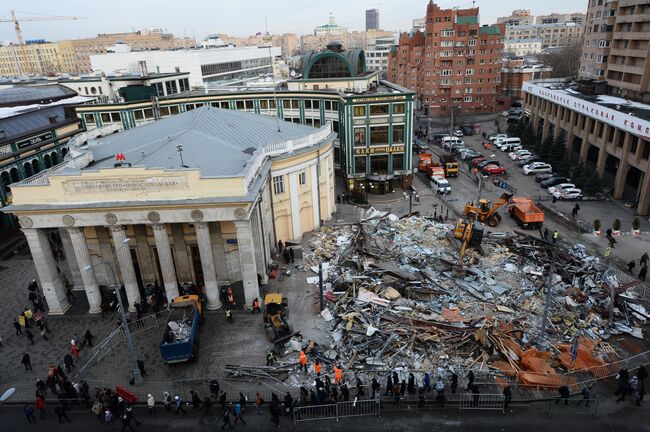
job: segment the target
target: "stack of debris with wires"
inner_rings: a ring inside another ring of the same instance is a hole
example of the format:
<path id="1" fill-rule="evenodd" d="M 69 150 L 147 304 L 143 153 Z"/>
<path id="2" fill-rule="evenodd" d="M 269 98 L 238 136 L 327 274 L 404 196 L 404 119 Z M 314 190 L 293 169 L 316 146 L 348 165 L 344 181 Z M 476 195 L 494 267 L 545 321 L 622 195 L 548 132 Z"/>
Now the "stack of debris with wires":
<path id="1" fill-rule="evenodd" d="M 640 297 L 635 291 L 636 282 L 589 256 L 581 245 L 569 250 L 551 246 L 539 238 L 521 233 L 484 237 L 480 250 L 470 249 L 463 259 L 464 275 L 459 278 L 452 269 L 459 261 L 459 246 L 449 234 L 454 226 L 415 216 L 401 218 L 372 210 L 359 223 L 322 228 L 305 251 L 305 262 L 316 274 L 321 263 L 326 291 L 325 309 L 321 314 L 327 325 L 330 342 L 310 347 L 310 357 L 354 371 L 376 371 L 393 369 L 458 371 L 468 369 L 496 371 L 506 377 L 516 376 L 520 383 L 538 386 L 557 386 L 575 382 L 570 371 L 589 369 L 598 377 L 598 367 L 615 360 L 616 351 L 606 342 L 611 335 L 625 333 L 642 339 L 642 327 L 649 316 Z M 319 276 L 307 277 L 307 283 L 319 283 Z"/>

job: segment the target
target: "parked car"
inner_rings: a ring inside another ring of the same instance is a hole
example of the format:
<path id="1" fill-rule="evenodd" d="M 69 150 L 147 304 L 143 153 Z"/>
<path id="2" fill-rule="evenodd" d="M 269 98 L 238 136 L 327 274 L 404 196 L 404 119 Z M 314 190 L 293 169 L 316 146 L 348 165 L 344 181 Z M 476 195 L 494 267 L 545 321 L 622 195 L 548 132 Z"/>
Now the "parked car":
<path id="1" fill-rule="evenodd" d="M 570 179 L 560 176 L 553 176 L 541 182 L 540 185 L 541 186 L 547 189 L 554 186 L 558 185 L 562 183 L 569 183 Z"/>
<path id="2" fill-rule="evenodd" d="M 548 193 L 552 195 L 556 192 L 561 191 L 565 189 L 569 189 L 576 188 L 575 184 L 566 182 L 568 183 L 561 183 L 557 185 L 550 187 L 547 189 Z"/>
<path id="3" fill-rule="evenodd" d="M 466 137 L 467 136 L 473 136 L 474 134 L 474 128 L 471 126 L 461 126 L 460 129 Z"/>
<path id="4" fill-rule="evenodd" d="M 458 129 L 459 130 L 455 130 L 453 134 L 455 135 L 453 136 L 460 137 L 464 136 L 464 134 L 462 130 Z"/>
<path id="5" fill-rule="evenodd" d="M 496 135 L 489 136 L 488 139 L 493 142 L 498 139 L 508 138 L 508 135 L 506 134 L 494 134 Z"/>
<path id="6" fill-rule="evenodd" d="M 472 149 L 466 149 L 465 151 L 461 152 L 460 156 L 463 160 L 467 161 L 468 160 L 472 160 L 478 157 L 479 157 L 483 156 L 481 154 Z"/>
<path id="7" fill-rule="evenodd" d="M 496 175 L 505 174 L 506 172 L 506 168 L 498 165 L 490 164 L 488 164 L 482 168 L 482 172 L 485 174 L 489 174 Z"/>
<path id="8" fill-rule="evenodd" d="M 553 173 L 540 173 L 535 176 L 535 181 L 539 183 L 551 178 L 555 176 L 554 175 Z"/>
<path id="9" fill-rule="evenodd" d="M 523 175 L 537 174 L 547 172 L 549 173 L 553 171 L 553 169 L 550 164 L 544 163 L 540 163 L 534 162 L 534 163 L 527 165 L 523 167 Z"/>
<path id="10" fill-rule="evenodd" d="M 518 150 L 513 152 L 508 153 L 508 156 L 513 160 L 517 160 L 526 158 L 532 155 L 531 154 L 530 152 L 526 150 Z"/>
<path id="11" fill-rule="evenodd" d="M 536 155 L 531 153 L 531 156 L 527 158 L 520 160 L 517 161 L 518 166 L 523 167 L 523 166 L 528 165 L 535 162 L 545 162 Z"/>
<path id="12" fill-rule="evenodd" d="M 482 162 L 486 160 L 485 157 L 481 156 L 475 158 L 473 158 L 470 163 L 471 166 L 475 167 L 479 165 Z"/>
<path id="13" fill-rule="evenodd" d="M 495 146 L 499 148 L 500 150 L 505 151 L 514 151 L 522 148 L 520 138 L 516 137 L 510 138 L 503 138 L 495 140 Z"/>
<path id="14" fill-rule="evenodd" d="M 440 144 L 442 138 L 446 137 L 448 135 L 445 133 L 434 133 L 433 135 L 433 139 L 435 143 Z"/>
<path id="15" fill-rule="evenodd" d="M 584 197 L 583 196 L 581 189 L 575 188 L 564 189 L 556 192 L 553 195 L 556 199 L 565 200 L 573 199 L 580 200 Z"/>
<path id="16" fill-rule="evenodd" d="M 485 160 L 476 165 L 477 168 L 482 169 L 487 165 L 495 165 L 499 166 L 502 164 L 497 160 Z"/>

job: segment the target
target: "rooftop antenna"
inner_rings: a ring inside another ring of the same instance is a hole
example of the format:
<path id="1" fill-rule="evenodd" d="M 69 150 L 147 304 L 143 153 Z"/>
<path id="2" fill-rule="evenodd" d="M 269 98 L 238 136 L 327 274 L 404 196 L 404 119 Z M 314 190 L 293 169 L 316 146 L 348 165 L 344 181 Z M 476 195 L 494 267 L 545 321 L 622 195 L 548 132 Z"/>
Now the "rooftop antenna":
<path id="1" fill-rule="evenodd" d="M 182 144 L 177 144 L 176 147 L 177 151 L 179 154 L 182 168 L 189 168 L 188 166 L 184 164 L 183 158 L 182 154 L 183 148 Z"/>
<path id="2" fill-rule="evenodd" d="M 265 26 L 266 32 L 263 38 L 263 42 L 267 45 L 269 52 L 269 57 L 271 64 L 271 75 L 273 96 L 276 112 L 276 118 L 277 130 L 279 134 L 281 131 L 279 117 L 279 109 L 276 92 L 276 87 L 274 77 L 273 66 L 272 43 L 272 38 L 268 31 L 268 24 L 266 16 L 265 18 Z"/>

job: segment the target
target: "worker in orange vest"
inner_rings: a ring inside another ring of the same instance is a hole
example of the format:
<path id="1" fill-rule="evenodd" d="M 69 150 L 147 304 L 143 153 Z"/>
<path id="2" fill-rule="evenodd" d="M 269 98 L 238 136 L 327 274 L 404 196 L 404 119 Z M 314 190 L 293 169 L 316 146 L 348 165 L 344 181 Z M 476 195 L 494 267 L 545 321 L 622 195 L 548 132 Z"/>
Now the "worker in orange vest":
<path id="1" fill-rule="evenodd" d="M 322 367 L 321 363 L 317 360 L 314 365 L 314 370 L 318 377 L 319 376 L 320 376 L 322 368 Z"/>
<path id="2" fill-rule="evenodd" d="M 301 350 L 299 354 L 299 370 L 305 369 L 304 370 L 304 372 L 307 373 L 307 358 L 305 353 Z"/>
<path id="3" fill-rule="evenodd" d="M 334 382 L 335 384 L 339 384 L 342 381 L 343 377 L 343 371 L 342 369 L 337 367 L 335 363 L 334 368 L 334 378 L 335 378 Z"/>

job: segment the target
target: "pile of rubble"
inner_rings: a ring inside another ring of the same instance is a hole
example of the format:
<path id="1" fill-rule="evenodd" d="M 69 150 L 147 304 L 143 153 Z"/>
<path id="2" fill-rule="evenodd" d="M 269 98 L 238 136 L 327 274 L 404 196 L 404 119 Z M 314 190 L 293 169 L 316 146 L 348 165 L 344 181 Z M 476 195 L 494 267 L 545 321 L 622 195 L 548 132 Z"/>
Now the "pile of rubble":
<path id="1" fill-rule="evenodd" d="M 307 266 L 317 272 L 319 263 L 323 265 L 327 308 L 322 313 L 331 342 L 314 346 L 310 355 L 328 364 L 336 363 L 348 370 L 366 371 L 405 368 L 412 370 L 458 370 L 463 369 L 498 370 L 506 374 L 517 374 L 521 382 L 536 385 L 559 385 L 561 373 L 572 370 L 590 368 L 610 362 L 614 353 L 606 341 L 611 334 L 626 333 L 643 338 L 641 327 L 650 316 L 636 300 L 635 283 L 623 280 L 580 246 L 568 250 L 556 247 L 553 275 L 549 280 L 552 257 L 551 249 L 538 238 L 523 234 L 484 236 L 481 253 L 471 248 L 464 257 L 465 277 L 455 277 L 452 269 L 459 259 L 459 247 L 451 235 L 454 226 L 415 216 L 402 219 L 373 211 L 368 217 L 357 224 L 321 228 L 304 257 Z M 544 338 L 539 334 L 547 300 L 548 320 Z M 613 310 L 614 324 L 609 323 L 612 294 L 617 298 Z M 307 283 L 318 283 L 318 277 L 309 277 Z M 545 295 L 550 284 L 550 296 Z"/>

